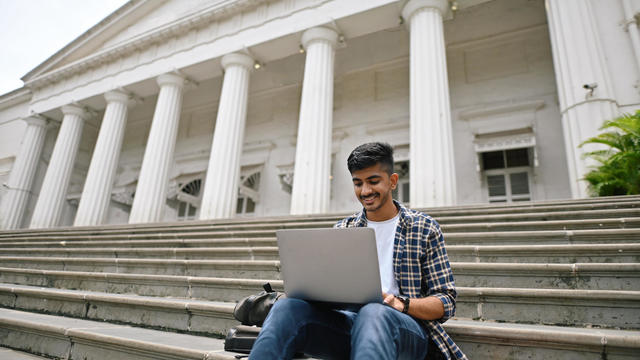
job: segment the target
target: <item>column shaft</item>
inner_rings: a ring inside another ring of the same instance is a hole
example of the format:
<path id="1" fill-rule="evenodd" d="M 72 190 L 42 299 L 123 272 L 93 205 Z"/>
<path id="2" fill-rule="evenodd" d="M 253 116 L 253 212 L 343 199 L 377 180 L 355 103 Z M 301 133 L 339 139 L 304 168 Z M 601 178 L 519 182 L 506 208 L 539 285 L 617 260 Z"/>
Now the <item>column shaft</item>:
<path id="1" fill-rule="evenodd" d="M 548 0 L 546 4 L 561 113 L 571 190 L 573 198 L 588 197 L 587 184 L 582 179 L 591 165 L 595 165 L 594 161 L 583 157 L 583 153 L 602 148 L 601 146 L 592 144 L 579 148 L 580 144 L 590 137 L 596 136 L 603 121 L 615 118 L 617 111 L 617 106 L 612 96 L 609 76 L 589 1 L 575 0 Z M 598 84 L 593 92 L 583 88 L 584 84 Z"/>
<path id="2" fill-rule="evenodd" d="M 182 77 L 172 74 L 165 74 L 158 77 L 158 82 L 160 90 L 138 181 L 130 215 L 129 223 L 137 223 L 158 222 L 162 220 L 166 199 L 169 172 L 173 159 L 180 115 L 182 102 L 182 93 L 184 82 Z"/>
<path id="3" fill-rule="evenodd" d="M 129 96 L 123 92 L 112 91 L 105 94 L 107 104 L 85 183 L 74 223 L 75 226 L 84 226 L 99 225 L 103 223 L 109 207 L 110 198 L 117 167 L 127 119 L 127 104 Z"/>
<path id="4" fill-rule="evenodd" d="M 63 119 L 43 182 L 30 224 L 30 228 L 45 228 L 58 226 L 59 223 L 68 189 L 69 181 L 71 177 L 80 141 L 86 113 L 82 108 L 74 105 L 67 105 L 62 108 L 64 115 Z"/>
<path id="5" fill-rule="evenodd" d="M 403 15 L 409 25 L 410 33 L 410 202 L 413 207 L 443 206 L 456 204 L 456 188 L 450 108 L 449 91 L 446 62 L 446 53 L 443 30 L 443 14 L 449 10 L 447 0 L 411 0 L 403 10 Z"/>
<path id="6" fill-rule="evenodd" d="M 34 178 L 42 151 L 47 130 L 46 125 L 46 120 L 35 117 L 26 119 L 27 125 L 20 148 L 7 183 L 8 189 L 2 200 L 0 207 L 0 228 L 5 230 L 16 229 L 21 227 L 24 215 L 25 209 L 32 191 L 32 187 Z"/>
<path id="7" fill-rule="evenodd" d="M 302 41 L 306 51 L 306 56 L 298 130 L 291 204 L 291 214 L 306 214 L 325 213 L 329 210 L 333 104 L 333 85 L 335 46 L 337 42 L 337 32 L 324 28 L 313 28 L 308 30 L 303 34 Z"/>
<path id="8" fill-rule="evenodd" d="M 234 215 L 237 199 L 240 164 L 246 119 L 249 83 L 249 73 L 254 61 L 248 56 L 241 54 L 230 54 L 223 57 L 222 62 L 225 72 L 216 123 L 200 212 L 200 219 L 230 218 Z"/>

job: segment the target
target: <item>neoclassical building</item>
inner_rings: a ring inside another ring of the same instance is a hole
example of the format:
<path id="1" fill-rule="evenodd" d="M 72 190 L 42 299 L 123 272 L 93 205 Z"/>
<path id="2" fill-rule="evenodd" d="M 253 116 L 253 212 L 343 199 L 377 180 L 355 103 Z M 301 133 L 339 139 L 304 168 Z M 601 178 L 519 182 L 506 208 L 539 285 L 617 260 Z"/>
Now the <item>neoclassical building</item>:
<path id="1" fill-rule="evenodd" d="M 640 0 L 366 0 L 132 0 L 22 77 L 25 86 L 0 97 L 0 225 L 3 229 L 135 223 L 354 211 L 358 209 L 345 161 L 351 149 L 366 141 L 386 141 L 395 148 L 398 174 L 402 177 L 396 198 L 416 208 L 474 203 L 540 200 L 589 196 L 582 177 L 591 164 L 581 155 L 590 148 L 578 146 L 597 132 L 603 121 L 640 107 L 640 41 L 637 22 Z"/>

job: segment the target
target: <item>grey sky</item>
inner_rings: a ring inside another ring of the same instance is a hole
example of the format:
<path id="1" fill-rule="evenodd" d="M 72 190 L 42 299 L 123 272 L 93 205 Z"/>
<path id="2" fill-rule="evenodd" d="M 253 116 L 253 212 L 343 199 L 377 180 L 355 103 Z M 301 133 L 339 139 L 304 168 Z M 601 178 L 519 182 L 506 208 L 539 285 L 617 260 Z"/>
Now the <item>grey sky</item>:
<path id="1" fill-rule="evenodd" d="M 20 78 L 84 32 L 124 4 L 128 0 L 0 0 L 0 95 L 23 86 Z"/>

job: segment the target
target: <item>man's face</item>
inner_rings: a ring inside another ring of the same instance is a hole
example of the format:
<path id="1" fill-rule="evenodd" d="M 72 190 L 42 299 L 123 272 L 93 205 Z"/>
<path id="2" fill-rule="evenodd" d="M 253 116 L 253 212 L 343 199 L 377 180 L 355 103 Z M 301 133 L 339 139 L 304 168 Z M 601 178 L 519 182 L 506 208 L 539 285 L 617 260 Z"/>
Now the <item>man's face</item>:
<path id="1" fill-rule="evenodd" d="M 384 205 L 392 201 L 392 192 L 396 187 L 398 179 L 398 175 L 394 173 L 390 175 L 383 168 L 379 162 L 376 165 L 363 169 L 355 171 L 351 174 L 355 193 L 357 197 L 367 212 L 374 212 L 379 209 Z"/>

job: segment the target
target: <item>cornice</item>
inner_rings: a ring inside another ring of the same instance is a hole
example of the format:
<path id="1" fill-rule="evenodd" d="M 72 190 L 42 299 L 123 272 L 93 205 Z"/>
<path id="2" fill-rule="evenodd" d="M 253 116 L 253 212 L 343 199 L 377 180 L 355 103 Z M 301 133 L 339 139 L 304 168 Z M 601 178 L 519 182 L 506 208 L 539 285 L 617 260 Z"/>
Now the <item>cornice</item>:
<path id="1" fill-rule="evenodd" d="M 0 110 L 4 109 L 9 107 L 20 103 L 29 101 L 32 96 L 31 90 L 25 87 L 22 87 L 5 94 L 0 95 Z"/>
<path id="2" fill-rule="evenodd" d="M 150 0 L 129 0 L 129 1 L 113 12 L 105 18 L 65 46 L 39 65 L 30 71 L 21 78 L 25 83 L 31 81 L 30 77 L 34 76 L 38 77 L 37 72 L 45 72 L 51 67 L 56 65 L 57 61 L 61 60 L 82 45 L 99 35 L 115 21 L 119 18 L 128 14 L 133 11 L 135 11 L 145 5 Z"/>
<path id="3" fill-rule="evenodd" d="M 100 51 L 90 56 L 73 62 L 51 72 L 43 74 L 27 81 L 24 85 L 32 89 L 36 89 L 58 81 L 64 78 L 70 77 L 84 71 L 144 49 L 173 37 L 183 35 L 194 29 L 200 28 L 220 19 L 236 14 L 248 8 L 271 0 L 227 0 L 186 16 L 171 23 L 161 26 L 106 49 Z"/>

